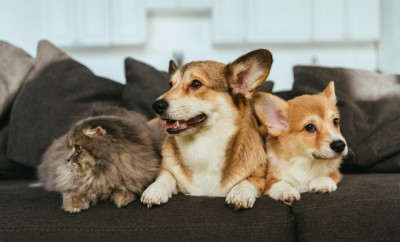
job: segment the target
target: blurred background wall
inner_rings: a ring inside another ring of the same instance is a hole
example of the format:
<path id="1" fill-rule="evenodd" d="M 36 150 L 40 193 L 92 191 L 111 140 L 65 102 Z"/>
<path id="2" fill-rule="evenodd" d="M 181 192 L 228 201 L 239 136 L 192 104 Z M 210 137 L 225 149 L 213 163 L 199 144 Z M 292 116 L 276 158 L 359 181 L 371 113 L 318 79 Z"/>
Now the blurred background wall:
<path id="1" fill-rule="evenodd" d="M 36 45 L 39 39 L 46 38 L 99 75 L 110 78 L 121 83 L 125 83 L 123 61 L 127 56 L 146 62 L 161 70 L 167 70 L 169 60 L 174 59 L 182 64 L 195 60 L 214 60 L 226 63 L 253 49 L 264 48 L 270 49 L 274 56 L 274 62 L 269 79 L 275 82 L 275 91 L 290 89 L 293 81 L 292 72 L 293 65 L 318 65 L 325 66 L 359 68 L 387 73 L 400 73 L 400 0 L 205 0 L 0 0 L 0 38 L 24 49 L 34 57 L 36 53 Z"/>

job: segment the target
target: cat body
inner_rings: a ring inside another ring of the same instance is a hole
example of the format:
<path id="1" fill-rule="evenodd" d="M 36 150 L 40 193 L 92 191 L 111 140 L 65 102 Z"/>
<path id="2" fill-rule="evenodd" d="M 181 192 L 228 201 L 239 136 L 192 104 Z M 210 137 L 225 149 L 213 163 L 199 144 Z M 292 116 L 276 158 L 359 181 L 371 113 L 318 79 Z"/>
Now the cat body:
<path id="1" fill-rule="evenodd" d="M 111 199 L 117 207 L 122 207 L 135 200 L 137 194 L 141 193 L 153 180 L 159 166 L 160 156 L 157 141 L 146 122 L 145 118 L 138 114 L 121 108 L 113 107 L 97 107 L 88 112 L 85 117 L 79 121 L 64 135 L 55 140 L 43 156 L 42 162 L 38 168 L 38 173 L 40 181 L 46 190 L 61 192 L 63 199 L 63 210 L 70 212 L 79 212 L 95 204 L 100 200 Z"/>

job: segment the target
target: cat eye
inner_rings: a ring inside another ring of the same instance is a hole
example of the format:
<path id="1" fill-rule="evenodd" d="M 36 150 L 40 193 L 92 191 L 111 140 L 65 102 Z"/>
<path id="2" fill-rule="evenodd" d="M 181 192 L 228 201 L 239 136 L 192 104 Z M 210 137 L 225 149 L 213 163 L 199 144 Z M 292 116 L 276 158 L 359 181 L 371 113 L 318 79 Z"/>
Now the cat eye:
<path id="1" fill-rule="evenodd" d="M 337 127 L 339 126 L 339 122 L 340 123 L 338 118 L 334 118 L 333 121 L 334 126 Z"/>
<path id="2" fill-rule="evenodd" d="M 315 125 L 311 124 L 307 124 L 305 127 L 305 130 L 310 133 L 314 133 L 317 129 L 316 129 Z"/>
<path id="3" fill-rule="evenodd" d="M 76 145 L 74 146 L 75 150 L 76 153 L 80 153 L 82 150 L 82 146 L 80 145 Z"/>
<path id="4" fill-rule="evenodd" d="M 75 148 L 73 151 L 71 151 L 67 159 L 66 160 L 68 163 L 75 159 L 79 154 L 78 150 L 77 152 L 76 146 L 74 146 Z"/>
<path id="5" fill-rule="evenodd" d="M 193 80 L 191 84 L 190 85 L 191 88 L 195 89 L 199 89 L 202 85 L 202 83 L 198 80 Z"/>

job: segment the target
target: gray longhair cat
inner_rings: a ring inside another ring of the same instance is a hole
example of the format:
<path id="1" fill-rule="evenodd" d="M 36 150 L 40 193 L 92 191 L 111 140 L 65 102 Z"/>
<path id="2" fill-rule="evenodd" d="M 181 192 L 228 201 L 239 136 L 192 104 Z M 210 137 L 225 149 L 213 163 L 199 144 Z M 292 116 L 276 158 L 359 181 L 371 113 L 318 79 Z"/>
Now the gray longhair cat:
<path id="1" fill-rule="evenodd" d="M 76 213 L 89 208 L 90 205 L 94 205 L 100 200 L 111 199 L 117 207 L 122 207 L 135 200 L 137 194 L 141 193 L 154 179 L 160 163 L 160 138 L 157 134 L 153 134 L 144 117 L 134 112 L 116 107 L 103 107 L 94 108 L 86 114 L 87 117 L 78 122 L 64 135 L 55 140 L 44 154 L 38 169 L 39 180 L 46 190 L 61 192 L 63 199 L 62 207 L 65 211 Z"/>

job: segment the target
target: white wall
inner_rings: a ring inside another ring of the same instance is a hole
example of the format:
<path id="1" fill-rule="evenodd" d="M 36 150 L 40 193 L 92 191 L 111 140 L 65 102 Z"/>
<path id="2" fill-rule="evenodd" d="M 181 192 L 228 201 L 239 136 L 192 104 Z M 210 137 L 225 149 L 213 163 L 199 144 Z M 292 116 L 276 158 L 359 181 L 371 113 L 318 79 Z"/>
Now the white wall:
<path id="1" fill-rule="evenodd" d="M 292 72 L 292 67 L 297 64 L 306 65 L 312 64 L 358 68 L 373 70 L 379 69 L 390 72 L 400 72 L 400 44 L 400 36 L 399 25 L 400 1 L 392 0 L 382 0 L 382 26 L 383 38 L 379 43 L 371 42 L 358 42 L 286 43 L 272 43 L 219 45 L 212 42 L 212 26 L 211 15 L 209 11 L 152 11 L 147 14 L 147 40 L 144 45 L 128 46 L 94 47 L 74 47 L 62 48 L 71 56 L 87 66 L 99 75 L 107 77 L 119 82 L 125 83 L 123 64 L 124 58 L 129 56 L 143 61 L 163 70 L 167 69 L 168 62 L 172 57 L 174 52 L 183 53 L 184 62 L 196 60 L 215 60 L 223 62 L 228 62 L 251 50 L 258 48 L 267 48 L 274 54 L 274 62 L 270 77 L 275 83 L 275 90 L 281 90 L 290 89 L 293 81 Z M 4 39 L 27 50 L 31 55 L 35 55 L 37 41 L 42 37 L 39 30 L 40 24 L 40 10 L 37 4 L 31 4 L 37 0 L 0 0 L 0 39 Z"/>
<path id="2" fill-rule="evenodd" d="M 382 15 L 381 30 L 381 40 L 379 44 L 379 66 L 380 70 L 386 73 L 393 73 L 400 74 L 400 0 L 381 0 Z"/>
<path id="3" fill-rule="evenodd" d="M 208 14 L 158 13 L 149 15 L 148 41 L 144 47 L 100 48 L 88 50 L 82 49 L 66 49 L 69 54 L 92 67 L 98 74 L 113 77 L 117 80 L 124 80 L 122 60 L 128 56 L 147 62 L 162 70 L 166 70 L 169 61 L 175 53 L 183 53 L 184 62 L 196 60 L 214 60 L 227 63 L 254 49 L 261 48 L 268 48 L 274 55 L 274 64 L 269 79 L 274 80 L 276 90 L 290 89 L 293 81 L 292 72 L 293 65 L 305 65 L 316 64 L 332 66 L 342 66 L 375 70 L 375 64 L 376 54 L 375 45 L 368 43 L 314 44 L 243 44 L 228 46 L 216 45 L 212 43 L 211 32 L 211 22 Z"/>
<path id="4" fill-rule="evenodd" d="M 27 4 L 27 0 L 0 0 L 0 39 L 8 41 L 18 46 L 23 48 L 27 51 L 32 55 L 35 54 L 37 41 L 40 37 L 40 27 L 39 4 Z"/>

